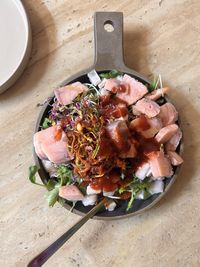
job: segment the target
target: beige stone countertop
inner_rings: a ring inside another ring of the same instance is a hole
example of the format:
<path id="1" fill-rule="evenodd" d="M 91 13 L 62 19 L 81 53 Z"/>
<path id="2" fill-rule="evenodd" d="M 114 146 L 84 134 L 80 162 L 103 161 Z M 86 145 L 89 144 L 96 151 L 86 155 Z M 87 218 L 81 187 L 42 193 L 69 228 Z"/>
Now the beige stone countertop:
<path id="1" fill-rule="evenodd" d="M 200 267 L 200 127 L 200 0 L 124 0 L 120 1 L 68 0 L 24 0 L 23 2 L 29 15 L 32 28 L 33 44 L 30 62 L 24 73 L 14 86 L 0 96 L 0 138 L 1 142 L 0 185 L 0 266 L 10 266 L 21 267 L 26 266 L 31 259 L 71 226 L 79 219 L 79 215 L 71 214 L 57 203 L 53 208 L 49 208 L 44 198 L 44 189 L 33 185 L 27 180 L 28 166 L 34 163 L 32 151 L 32 140 L 34 127 L 40 110 L 38 103 L 42 103 L 50 95 L 55 87 L 72 74 L 90 66 L 93 61 L 93 12 L 98 11 L 122 11 L 124 15 L 124 46 L 125 60 L 128 66 L 147 76 L 151 73 L 160 73 L 166 86 L 171 87 L 170 95 L 175 103 L 181 117 L 185 146 L 184 158 L 185 162 L 177 180 L 171 189 L 157 205 L 143 214 L 118 221 L 101 221 L 91 220 L 66 243 L 44 266 L 75 267 L 116 267 L 120 266 L 133 267 L 150 267 L 154 266 L 163 267 Z"/>

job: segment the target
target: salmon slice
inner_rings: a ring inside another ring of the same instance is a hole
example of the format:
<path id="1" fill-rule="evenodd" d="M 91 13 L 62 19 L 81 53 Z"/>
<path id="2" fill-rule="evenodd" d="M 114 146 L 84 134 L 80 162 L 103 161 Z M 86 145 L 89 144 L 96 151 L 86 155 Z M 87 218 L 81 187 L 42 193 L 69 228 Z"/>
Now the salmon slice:
<path id="1" fill-rule="evenodd" d="M 176 124 L 172 124 L 170 125 L 169 125 L 163 128 L 159 131 L 155 137 L 156 141 L 161 144 L 163 144 L 167 142 L 172 136 L 176 134 L 179 128 Z"/>
<path id="2" fill-rule="evenodd" d="M 157 132 L 162 128 L 162 123 L 160 119 L 161 118 L 156 117 L 152 118 L 147 118 L 146 116 L 142 115 L 141 116 L 135 119 L 130 122 L 130 129 L 134 130 L 140 133 L 145 138 L 150 138 L 154 137 Z"/>
<path id="3" fill-rule="evenodd" d="M 128 89 L 124 92 L 117 93 L 117 97 L 122 100 L 126 102 L 128 104 L 126 105 L 131 105 L 140 99 L 146 94 L 148 93 L 147 87 L 143 84 L 130 76 L 126 74 L 123 76 L 122 83 L 124 83 Z"/>
<path id="4" fill-rule="evenodd" d="M 119 157 L 122 158 L 132 158 L 136 157 L 137 153 L 137 151 L 135 145 L 135 144 L 130 142 L 130 149 L 126 152 L 122 152 L 124 151 L 120 152 L 120 153 Z"/>
<path id="5" fill-rule="evenodd" d="M 174 124 L 178 119 L 178 113 L 176 109 L 173 104 L 169 103 L 166 103 L 160 107 L 160 111 L 159 116 L 161 119 L 164 127 L 165 126 L 170 125 L 170 124 Z"/>
<path id="6" fill-rule="evenodd" d="M 136 105 L 132 105 L 132 111 L 133 115 L 137 116 L 141 115 L 141 111 L 140 113 L 135 106 Z"/>
<path id="7" fill-rule="evenodd" d="M 176 152 L 172 151 L 168 151 L 167 153 L 169 157 L 170 161 L 173 166 L 177 166 L 183 163 L 183 160 L 180 155 L 179 156 Z"/>
<path id="8" fill-rule="evenodd" d="M 175 151 L 179 144 L 182 137 L 182 132 L 179 127 L 178 130 L 175 134 L 175 135 L 171 137 L 167 143 L 166 142 L 165 149 L 168 151 Z"/>
<path id="9" fill-rule="evenodd" d="M 150 129 L 150 125 L 148 119 L 145 115 L 140 115 L 139 117 L 135 119 L 130 122 L 129 128 L 138 132 L 146 131 L 146 130 Z"/>
<path id="10" fill-rule="evenodd" d="M 54 90 L 55 95 L 58 101 L 61 105 L 66 105 L 71 104 L 74 99 L 80 94 L 88 90 L 88 88 L 84 85 L 79 82 L 76 82 L 69 85 L 67 85 L 63 87 L 58 88 Z"/>
<path id="11" fill-rule="evenodd" d="M 128 151 L 130 147 L 129 141 L 128 138 L 130 134 L 127 126 L 125 121 L 123 120 L 117 120 L 112 122 L 106 126 L 106 130 L 108 135 L 113 142 L 113 143 L 118 150 L 123 150 Z"/>
<path id="12" fill-rule="evenodd" d="M 46 154 L 44 153 L 42 149 L 40 140 L 39 135 L 35 134 L 33 139 L 33 143 L 34 145 L 35 151 L 39 158 L 43 160 L 46 160 L 47 158 Z"/>
<path id="13" fill-rule="evenodd" d="M 156 179 L 160 177 L 168 177 L 172 176 L 173 173 L 171 164 L 167 157 L 166 157 L 162 151 L 153 151 L 155 152 L 151 152 L 148 156 L 149 156 L 149 160 L 150 166 L 152 173 L 153 177 Z"/>
<path id="14" fill-rule="evenodd" d="M 34 144 L 36 153 L 38 157 L 42 159 L 40 154 L 36 148 L 39 146 L 42 152 L 42 155 L 45 155 L 47 159 L 56 164 L 65 163 L 73 158 L 72 157 L 67 149 L 67 142 L 66 135 L 62 130 L 60 140 L 55 140 L 55 135 L 57 131 L 57 126 L 53 126 L 41 131 L 40 131 L 34 134 Z"/>
<path id="15" fill-rule="evenodd" d="M 165 88 L 160 88 L 153 91 L 145 96 L 145 98 L 155 101 L 158 100 L 162 95 L 163 97 L 165 93 L 166 94 L 169 90 L 169 88 L 167 87 L 163 87 Z"/>
<path id="16" fill-rule="evenodd" d="M 146 115 L 147 117 L 151 118 L 157 116 L 160 112 L 160 106 L 155 102 L 149 99 L 144 98 L 140 100 L 136 103 L 136 105 L 135 106 L 138 111 Z"/>
<path id="17" fill-rule="evenodd" d="M 74 201 L 83 200 L 84 198 L 83 194 L 81 192 L 77 187 L 78 186 L 72 185 L 64 185 L 66 186 L 61 186 L 59 189 L 59 196 L 65 199 L 70 201 Z"/>
<path id="18" fill-rule="evenodd" d="M 161 121 L 160 118 L 156 117 L 152 117 L 154 118 L 151 118 L 147 120 L 150 126 L 150 128 L 148 130 L 144 131 L 142 131 L 142 135 L 146 138 L 151 138 L 153 137 L 161 130 L 162 126 L 163 126 Z"/>
<path id="19" fill-rule="evenodd" d="M 114 93 L 116 93 L 116 97 L 127 104 L 128 105 L 130 105 L 134 103 L 138 100 L 142 98 L 144 95 L 148 93 L 148 91 L 145 85 L 144 85 L 140 82 L 130 76 L 126 74 L 125 74 L 121 80 L 114 78 L 116 79 L 110 79 L 106 80 L 104 88 Z M 120 87 L 120 91 L 119 89 Z"/>
<path id="20" fill-rule="evenodd" d="M 120 81 L 119 80 L 115 78 L 110 78 L 112 79 L 106 79 L 105 83 L 104 88 L 105 89 L 111 92 L 115 93 L 115 91 L 120 84 Z"/>

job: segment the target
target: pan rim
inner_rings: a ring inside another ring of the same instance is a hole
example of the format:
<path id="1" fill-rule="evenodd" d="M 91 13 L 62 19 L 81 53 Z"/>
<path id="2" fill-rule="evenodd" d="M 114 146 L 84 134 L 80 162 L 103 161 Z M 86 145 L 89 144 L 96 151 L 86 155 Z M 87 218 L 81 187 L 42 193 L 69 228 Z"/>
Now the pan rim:
<path id="1" fill-rule="evenodd" d="M 169 178 L 170 180 L 168 184 L 166 186 L 164 192 L 158 194 L 158 196 L 149 204 L 145 207 L 133 212 L 122 215 L 110 216 L 102 216 L 97 214 L 91 219 L 102 220 L 112 220 L 123 219 L 140 214 L 148 210 L 157 204 L 166 194 L 172 186 L 174 183 L 178 175 L 181 168 L 181 165 L 177 167 L 176 168 L 173 176 Z M 62 82 L 59 86 L 60 87 L 70 83 L 81 78 L 83 76 L 87 75 L 87 73 L 93 69 L 95 68 L 92 67 L 71 76 Z M 44 185 L 45 183 L 45 179 L 47 182 L 47 177 L 45 178 L 41 176 L 48 176 L 47 172 L 42 169 L 41 166 L 43 166 L 41 159 L 39 159 L 35 152 L 34 147 L 33 145 L 33 152 L 34 156 L 35 164 L 40 167 L 39 171 L 38 172 L 41 180 Z M 134 71 L 128 68 L 125 71 L 121 69 L 118 70 L 124 73 L 128 74 L 144 83 L 145 84 L 150 84 L 149 80 L 143 76 L 139 74 L 139 78 L 137 75 L 137 72 Z M 42 108 L 40 112 L 35 126 L 34 133 L 35 134 L 40 128 L 41 121 L 45 112 L 47 109 L 49 105 L 49 100 Z M 78 210 L 75 206 L 71 212 L 80 216 L 84 216 L 86 213 L 83 212 L 79 210 Z M 179 154 L 182 155 L 184 150 L 183 136 L 182 138 L 179 145 Z M 68 210 L 72 209 L 71 208 L 70 204 L 65 203 L 64 205 L 61 205 Z M 165 100 L 168 102 L 172 103 L 171 99 L 167 96 L 165 96 Z M 109 71 L 111 70 L 107 70 L 103 69 L 104 70 L 97 70 L 98 74 L 104 71 Z M 181 129 L 182 129 L 180 119 L 180 117 L 177 122 Z M 51 98 L 55 97 L 53 93 L 50 97 Z M 108 213 L 109 215 L 109 211 L 107 211 Z"/>

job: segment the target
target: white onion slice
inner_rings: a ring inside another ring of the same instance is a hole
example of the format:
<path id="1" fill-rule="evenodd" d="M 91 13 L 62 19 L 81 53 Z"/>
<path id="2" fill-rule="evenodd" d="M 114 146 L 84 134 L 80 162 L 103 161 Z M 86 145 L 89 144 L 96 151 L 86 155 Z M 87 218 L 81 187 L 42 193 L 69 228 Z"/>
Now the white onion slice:
<path id="1" fill-rule="evenodd" d="M 99 76 L 95 70 L 91 70 L 93 71 L 90 71 L 87 75 L 91 83 L 96 86 L 101 82 L 101 80 Z"/>
<path id="2" fill-rule="evenodd" d="M 160 193 L 164 191 L 164 182 L 161 180 L 157 180 L 153 182 L 152 183 L 150 186 L 149 191 L 151 194 L 155 194 Z"/>
<path id="3" fill-rule="evenodd" d="M 97 195 L 95 194 L 91 195 L 87 195 L 83 198 L 82 202 L 84 206 L 94 205 L 97 200 Z"/>
<path id="4" fill-rule="evenodd" d="M 117 205 L 114 201 L 110 201 L 106 206 L 106 210 L 111 211 L 113 211 Z"/>
<path id="5" fill-rule="evenodd" d="M 150 165 L 149 163 L 145 163 L 139 167 L 135 173 L 135 176 L 139 178 L 140 180 L 144 180 L 147 175 L 148 174 L 149 174 L 150 169 Z"/>
<path id="6" fill-rule="evenodd" d="M 86 192 L 87 190 L 87 195 L 90 195 L 97 194 L 101 193 L 101 190 L 96 190 L 90 187 L 92 186 L 88 185 L 87 188 Z"/>

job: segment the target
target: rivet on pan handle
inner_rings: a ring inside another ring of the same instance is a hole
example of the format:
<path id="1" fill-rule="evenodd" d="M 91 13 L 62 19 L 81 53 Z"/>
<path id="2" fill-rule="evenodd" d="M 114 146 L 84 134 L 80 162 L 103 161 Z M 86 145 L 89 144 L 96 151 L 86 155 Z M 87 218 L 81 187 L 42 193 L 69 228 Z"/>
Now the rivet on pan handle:
<path id="1" fill-rule="evenodd" d="M 123 56 L 123 12 L 96 12 L 94 15 L 94 33 L 95 51 L 95 55 L 94 68 L 97 70 L 101 70 L 118 69 L 122 69 L 126 68 L 124 63 Z"/>

